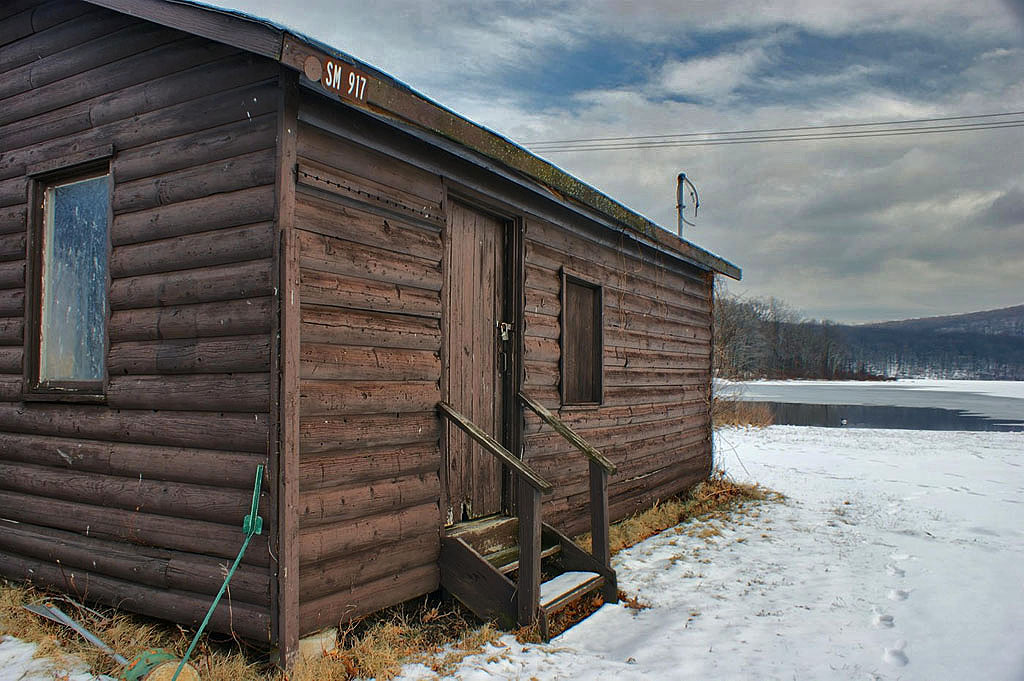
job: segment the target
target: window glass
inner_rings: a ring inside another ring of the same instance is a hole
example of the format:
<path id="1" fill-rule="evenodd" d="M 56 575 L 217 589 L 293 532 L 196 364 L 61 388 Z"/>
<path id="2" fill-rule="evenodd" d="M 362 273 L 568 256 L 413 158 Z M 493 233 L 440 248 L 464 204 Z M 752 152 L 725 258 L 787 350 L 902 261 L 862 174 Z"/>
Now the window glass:
<path id="1" fill-rule="evenodd" d="M 51 186 L 46 189 L 42 252 L 39 370 L 39 382 L 100 382 L 104 377 L 106 336 L 109 208 L 109 174 L 98 177 Z"/>
<path id="2" fill-rule="evenodd" d="M 562 368 L 563 402 L 567 404 L 600 404 L 602 395 L 601 384 L 602 375 L 601 292 L 599 287 L 566 277 L 564 285 L 563 306 L 563 348 Z"/>

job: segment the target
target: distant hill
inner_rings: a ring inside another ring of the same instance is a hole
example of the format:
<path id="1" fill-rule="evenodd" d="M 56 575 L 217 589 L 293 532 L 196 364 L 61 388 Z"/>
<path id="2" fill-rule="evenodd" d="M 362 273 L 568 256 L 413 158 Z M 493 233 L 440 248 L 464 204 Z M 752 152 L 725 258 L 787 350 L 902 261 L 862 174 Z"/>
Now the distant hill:
<path id="1" fill-rule="evenodd" d="M 863 325 L 870 327 L 892 329 L 901 329 L 934 333 L 976 333 L 988 335 L 1003 335 L 1024 337 L 1024 304 L 1007 308 L 955 315 L 920 318 Z"/>
<path id="2" fill-rule="evenodd" d="M 905 320 L 863 325 L 838 327 L 848 361 L 852 366 L 863 367 L 871 372 L 896 377 L 973 378 L 983 379 L 1024 380 L 1024 305 L 965 314 Z"/>
<path id="3" fill-rule="evenodd" d="M 924 377 L 1003 380 L 1024 380 L 1024 305 L 974 313 L 860 325 L 842 325 L 831 322 L 806 320 L 778 299 L 747 299 L 720 294 L 714 299 L 715 375 L 734 378 L 819 378 Z"/>

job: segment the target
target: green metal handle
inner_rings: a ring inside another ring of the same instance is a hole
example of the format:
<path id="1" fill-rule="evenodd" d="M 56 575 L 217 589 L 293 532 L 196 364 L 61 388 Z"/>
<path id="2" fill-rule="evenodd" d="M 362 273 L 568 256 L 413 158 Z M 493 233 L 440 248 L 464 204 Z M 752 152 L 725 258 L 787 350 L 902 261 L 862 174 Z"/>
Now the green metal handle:
<path id="1" fill-rule="evenodd" d="M 191 642 L 189 647 L 174 673 L 171 681 L 177 681 L 178 677 L 194 650 L 200 637 L 207 626 L 216 608 L 240 562 L 253 536 L 262 533 L 263 519 L 258 515 L 260 491 L 262 484 L 264 465 L 260 463 L 257 468 L 250 514 L 245 516 L 242 529 L 245 534 L 245 539 L 237 556 L 201 625 Z"/>
<path id="2" fill-rule="evenodd" d="M 257 468 L 256 476 L 250 514 L 245 517 L 243 523 L 243 532 L 250 535 L 255 534 L 260 534 L 262 530 L 263 520 L 258 514 L 260 490 L 262 485 L 264 467 L 261 463 Z"/>

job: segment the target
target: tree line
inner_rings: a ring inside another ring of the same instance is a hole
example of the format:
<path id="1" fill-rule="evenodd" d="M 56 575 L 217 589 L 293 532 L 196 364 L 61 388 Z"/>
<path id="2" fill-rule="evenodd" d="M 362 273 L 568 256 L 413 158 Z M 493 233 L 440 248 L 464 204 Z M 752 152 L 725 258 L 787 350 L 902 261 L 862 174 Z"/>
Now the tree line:
<path id="1" fill-rule="evenodd" d="M 864 380 L 905 377 L 965 378 L 1009 380 L 1024 380 L 1024 333 L 1018 317 L 1024 313 L 1024 307 L 1008 308 L 1001 316 L 997 310 L 987 313 L 984 328 L 972 320 L 978 315 L 964 315 L 959 324 L 953 317 L 945 318 L 941 329 L 918 320 L 868 325 L 845 325 L 826 320 L 805 319 L 798 311 L 777 298 L 751 299 L 716 291 L 714 307 L 715 370 L 717 376 L 736 379 L 774 378 L 860 379 Z M 1001 323 L 993 324 L 992 317 L 1003 319 Z"/>

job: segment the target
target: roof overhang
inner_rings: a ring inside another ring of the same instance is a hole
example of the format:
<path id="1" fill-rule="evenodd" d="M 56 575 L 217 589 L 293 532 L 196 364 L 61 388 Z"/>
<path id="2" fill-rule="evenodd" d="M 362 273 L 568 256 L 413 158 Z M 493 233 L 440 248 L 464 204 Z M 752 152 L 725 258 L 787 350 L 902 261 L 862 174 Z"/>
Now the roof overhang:
<path id="1" fill-rule="evenodd" d="M 607 218 L 601 222 L 631 234 L 661 251 L 703 269 L 739 279 L 743 276 L 739 267 L 662 228 L 657 224 L 508 139 L 459 115 L 416 92 L 402 82 L 338 50 L 273 23 L 237 12 L 183 0 L 85 0 L 90 3 L 230 45 L 275 60 L 303 74 L 306 84 L 350 106 L 362 109 L 380 118 L 391 120 L 451 141 L 534 181 L 563 203 L 578 205 Z"/>

